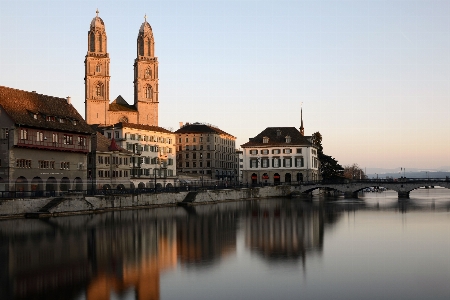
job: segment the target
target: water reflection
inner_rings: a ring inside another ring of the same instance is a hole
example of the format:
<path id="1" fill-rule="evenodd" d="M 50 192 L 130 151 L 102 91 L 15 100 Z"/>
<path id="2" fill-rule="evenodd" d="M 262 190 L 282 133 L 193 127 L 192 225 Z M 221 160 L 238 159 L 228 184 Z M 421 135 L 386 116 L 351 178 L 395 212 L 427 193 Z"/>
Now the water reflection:
<path id="1" fill-rule="evenodd" d="M 405 213 L 424 210 L 449 210 L 449 201 L 436 204 L 434 199 L 420 202 L 416 200 L 401 202 L 385 196 L 385 198 L 368 198 L 364 201 L 305 202 L 291 199 L 268 199 L 256 201 L 234 202 L 203 206 L 121 211 L 95 215 L 64 217 L 36 220 L 10 220 L 0 221 L 0 299 L 110 299 L 114 296 L 138 299 L 161 299 L 160 280 L 162 272 L 179 268 L 216 268 L 223 259 L 236 254 L 238 231 L 243 232 L 246 250 L 270 264 L 297 261 L 304 265 L 309 254 L 322 254 L 327 230 L 332 229 L 344 214 L 361 210 L 384 210 Z"/>

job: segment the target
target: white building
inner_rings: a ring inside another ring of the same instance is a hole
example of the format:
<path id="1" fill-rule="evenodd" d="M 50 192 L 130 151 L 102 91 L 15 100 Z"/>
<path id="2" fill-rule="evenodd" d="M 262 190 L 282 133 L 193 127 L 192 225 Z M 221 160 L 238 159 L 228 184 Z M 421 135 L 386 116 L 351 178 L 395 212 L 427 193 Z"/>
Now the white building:
<path id="1" fill-rule="evenodd" d="M 176 165 L 175 142 L 175 137 L 174 133 L 161 127 L 127 123 L 118 123 L 103 129 L 103 134 L 110 139 L 114 138 L 119 146 L 133 153 L 131 160 L 131 181 L 136 188 L 152 188 L 156 185 L 160 187 L 173 187 L 176 179 Z"/>
<path id="2" fill-rule="evenodd" d="M 243 182 L 251 184 L 280 184 L 282 183 L 312 181 L 319 179 L 319 170 L 318 151 L 316 146 L 311 143 L 310 138 L 303 135 L 303 126 L 299 130 L 294 127 L 268 127 L 259 134 L 241 146 L 243 149 Z"/>

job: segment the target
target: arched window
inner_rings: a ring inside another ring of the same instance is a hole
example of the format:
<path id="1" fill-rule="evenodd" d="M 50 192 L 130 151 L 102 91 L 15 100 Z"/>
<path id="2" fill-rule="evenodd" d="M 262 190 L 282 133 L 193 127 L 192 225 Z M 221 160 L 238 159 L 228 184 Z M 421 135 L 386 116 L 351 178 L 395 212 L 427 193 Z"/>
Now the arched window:
<path id="1" fill-rule="evenodd" d="M 89 41 L 90 46 L 89 44 L 90 48 L 89 51 L 91 52 L 95 52 L 95 35 L 92 31 L 90 34 L 90 43 Z"/>
<path id="2" fill-rule="evenodd" d="M 101 71 L 101 66 L 102 65 L 98 64 L 96 66 L 96 72 L 100 73 Z"/>
<path id="3" fill-rule="evenodd" d="M 145 89 L 145 98 L 148 99 L 152 99 L 152 90 L 151 86 L 147 86 Z"/>
<path id="4" fill-rule="evenodd" d="M 144 56 L 144 42 L 141 36 L 138 41 L 138 45 L 139 53 L 140 56 Z"/>
<path id="5" fill-rule="evenodd" d="M 145 71 L 145 78 L 150 78 L 152 73 L 151 74 L 151 69 L 149 68 L 148 67 Z"/>
<path id="6" fill-rule="evenodd" d="M 150 39 L 147 39 L 146 43 L 147 45 L 147 55 L 150 56 L 151 54 L 151 49 L 150 45 L 151 45 Z"/>
<path id="7" fill-rule="evenodd" d="M 96 96 L 103 96 L 103 84 L 99 83 L 96 86 Z"/>
<path id="8" fill-rule="evenodd" d="M 103 35 L 99 34 L 98 38 L 99 52 L 102 52 L 102 36 Z"/>

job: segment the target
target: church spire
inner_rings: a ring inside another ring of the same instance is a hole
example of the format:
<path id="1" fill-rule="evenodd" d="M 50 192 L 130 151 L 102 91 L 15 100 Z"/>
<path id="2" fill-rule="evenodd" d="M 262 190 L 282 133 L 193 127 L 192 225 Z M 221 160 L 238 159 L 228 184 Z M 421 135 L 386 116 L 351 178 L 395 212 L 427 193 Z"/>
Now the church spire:
<path id="1" fill-rule="evenodd" d="M 304 135 L 304 129 L 302 115 L 302 107 L 301 109 L 301 120 L 300 133 L 303 137 Z"/>

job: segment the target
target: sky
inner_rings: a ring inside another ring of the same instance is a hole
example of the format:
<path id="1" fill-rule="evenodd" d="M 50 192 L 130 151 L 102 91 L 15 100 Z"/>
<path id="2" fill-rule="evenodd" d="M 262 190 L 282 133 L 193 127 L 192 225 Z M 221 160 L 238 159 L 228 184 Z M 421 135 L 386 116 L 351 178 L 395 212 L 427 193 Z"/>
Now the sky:
<path id="1" fill-rule="evenodd" d="M 159 62 L 159 126 L 177 131 L 180 122 L 202 122 L 212 124 L 236 137 L 236 145 L 241 145 L 268 127 L 300 127 L 300 111 L 302 107 L 306 136 L 318 131 L 323 135 L 324 154 L 333 156 L 343 165 L 357 164 L 363 168 L 450 169 L 450 1 L 417 0 L 291 1 L 240 1 L 217 0 L 200 1 L 184 0 L 142 1 L 128 0 L 88 1 L 0 0 L 0 85 L 60 97 L 70 96 L 75 107 L 84 117 L 84 59 L 87 52 L 87 34 L 96 9 L 105 23 L 110 59 L 110 101 L 120 95 L 132 105 L 133 101 L 133 63 L 136 56 L 136 39 L 145 14 L 152 27 L 155 40 L 155 52 Z"/>

